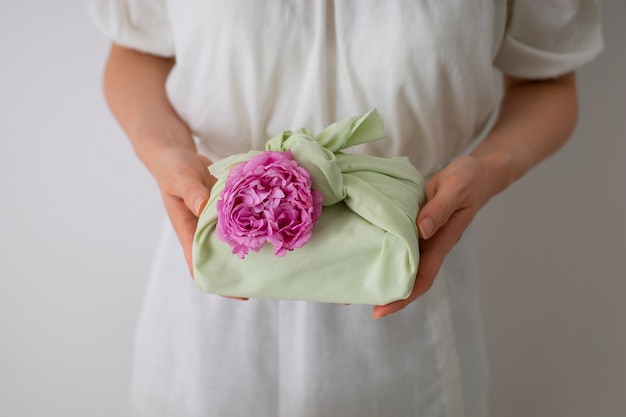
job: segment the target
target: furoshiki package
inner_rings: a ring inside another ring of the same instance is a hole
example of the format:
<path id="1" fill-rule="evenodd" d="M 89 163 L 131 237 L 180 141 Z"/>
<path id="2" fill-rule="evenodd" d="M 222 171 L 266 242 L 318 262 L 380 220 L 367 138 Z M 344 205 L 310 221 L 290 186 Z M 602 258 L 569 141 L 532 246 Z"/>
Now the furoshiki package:
<path id="1" fill-rule="evenodd" d="M 386 158 L 345 153 L 343 149 L 385 138 L 382 118 L 375 109 L 367 113 L 334 123 L 315 135 L 307 129 L 285 132 L 267 142 L 265 151 L 254 151 L 229 157 L 211 165 L 210 171 L 217 179 L 209 200 L 199 219 L 193 246 L 194 279 L 202 291 L 226 296 L 379 305 L 408 297 L 413 287 L 419 261 L 418 239 L 415 221 L 420 207 L 424 202 L 424 179 L 406 157 Z"/>

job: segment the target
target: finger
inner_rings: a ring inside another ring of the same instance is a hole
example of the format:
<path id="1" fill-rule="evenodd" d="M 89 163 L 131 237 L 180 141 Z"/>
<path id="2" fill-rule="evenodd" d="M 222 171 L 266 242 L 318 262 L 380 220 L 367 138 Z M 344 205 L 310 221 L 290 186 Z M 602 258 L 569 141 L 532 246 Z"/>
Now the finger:
<path id="1" fill-rule="evenodd" d="M 194 155 L 193 159 L 185 159 L 183 164 L 178 164 L 175 170 L 171 171 L 167 176 L 161 187 L 163 192 L 178 197 L 183 200 L 186 208 L 198 217 L 204 208 L 210 196 L 210 188 L 212 188 L 216 180 L 208 171 L 207 166 L 210 162 L 207 158 L 200 155 Z"/>
<path id="2" fill-rule="evenodd" d="M 373 308 L 372 319 L 378 319 L 397 312 L 403 309 L 429 290 L 432 285 L 445 256 L 445 253 L 437 253 L 436 251 L 432 253 L 424 251 L 421 256 L 419 270 L 411 293 L 407 299 L 395 301 L 389 304 L 376 306 Z"/>
<path id="3" fill-rule="evenodd" d="M 164 205 L 172 226 L 176 233 L 183 250 L 185 257 L 191 275 L 193 278 L 192 251 L 193 241 L 198 221 L 197 217 L 192 213 L 181 199 L 174 196 L 165 194 L 163 198 Z"/>
<path id="4" fill-rule="evenodd" d="M 204 186 L 210 191 L 216 183 L 217 179 L 210 174 L 208 168 L 212 163 L 208 158 L 204 156 L 199 154 L 198 158 L 206 175 L 204 175 L 202 181 Z"/>
<path id="5" fill-rule="evenodd" d="M 248 301 L 249 299 L 250 298 L 243 297 L 227 296 L 223 295 L 221 297 L 230 299 L 240 301 Z"/>
<path id="6" fill-rule="evenodd" d="M 201 154 L 199 154 L 197 155 L 199 160 L 204 166 L 208 168 L 212 163 L 210 159 L 207 157 Z"/>
<path id="7" fill-rule="evenodd" d="M 438 230 L 448 222 L 450 218 L 457 210 L 462 209 L 467 194 L 464 181 L 456 177 L 448 179 L 437 187 L 433 192 L 434 194 L 419 212 L 417 219 L 418 232 L 422 239 L 428 239 L 435 235 Z"/>
<path id="8" fill-rule="evenodd" d="M 409 297 L 404 300 L 400 300 L 381 306 L 375 306 L 373 310 L 372 318 L 377 319 L 398 312 L 414 301 L 429 290 L 432 286 L 445 258 L 452 248 L 458 241 L 462 235 L 464 229 L 471 220 L 471 215 L 467 209 L 462 209 L 451 216 L 445 227 L 441 229 L 439 233 L 431 239 L 427 241 L 424 240 L 420 241 L 420 260 L 417 275 L 413 289 Z"/>
<path id="9" fill-rule="evenodd" d="M 199 217 L 208 201 L 210 192 L 203 183 L 193 180 L 187 180 L 182 186 L 182 198 L 186 207 L 192 213 L 197 217 Z"/>

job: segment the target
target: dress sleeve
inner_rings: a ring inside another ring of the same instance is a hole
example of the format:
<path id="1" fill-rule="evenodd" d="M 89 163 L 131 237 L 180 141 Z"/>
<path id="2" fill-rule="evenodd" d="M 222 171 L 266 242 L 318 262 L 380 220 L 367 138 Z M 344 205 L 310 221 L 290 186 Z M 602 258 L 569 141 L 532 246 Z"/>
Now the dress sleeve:
<path id="1" fill-rule="evenodd" d="M 89 13 L 97 28 L 106 36 L 116 43 L 143 52 L 165 57 L 171 57 L 175 53 L 173 39 L 168 19 L 166 1 L 162 0 L 89 0 Z"/>
<path id="2" fill-rule="evenodd" d="M 494 60 L 494 65 L 506 74 L 517 77 L 534 79 L 555 77 L 574 70 L 595 58 L 603 49 L 600 19 L 600 0 L 564 0 L 556 1 L 534 0 L 514 0 L 508 2 L 508 17 L 504 37 Z"/>

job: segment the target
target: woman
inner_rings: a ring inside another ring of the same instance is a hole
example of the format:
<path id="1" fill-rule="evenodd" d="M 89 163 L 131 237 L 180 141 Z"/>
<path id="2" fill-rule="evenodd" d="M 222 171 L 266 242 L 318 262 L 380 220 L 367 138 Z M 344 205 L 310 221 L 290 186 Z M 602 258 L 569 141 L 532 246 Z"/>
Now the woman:
<path id="1" fill-rule="evenodd" d="M 231 1 L 93 0 L 91 12 L 98 27 L 114 41 L 105 71 L 105 92 L 112 111 L 130 139 L 137 154 L 156 179 L 173 228 L 166 229 L 141 319 L 137 340 L 132 399 L 137 416 L 335 416 L 484 416 L 486 377 L 476 284 L 469 239 L 459 240 L 482 205 L 564 144 L 574 128 L 577 112 L 574 70 L 595 57 L 602 50 L 597 2 L 566 1 L 548 5 L 539 1 L 383 2 L 372 0 L 334 2 L 325 0 Z M 384 117 L 390 139 L 362 146 L 358 152 L 383 156 L 407 155 L 428 180 L 428 201 L 417 218 L 422 254 L 415 287 L 409 299 L 374 307 L 263 300 L 237 301 L 201 293 L 187 277 L 195 225 L 214 181 L 205 168 L 213 161 L 252 149 L 262 149 L 265 141 L 283 130 L 304 127 L 317 131 L 337 120 L 365 112 L 375 106 Z M 504 96 L 498 100 L 494 67 L 504 72 Z M 485 135 L 481 135 L 499 105 L 499 114 Z M 473 139 L 484 138 L 463 157 Z"/>

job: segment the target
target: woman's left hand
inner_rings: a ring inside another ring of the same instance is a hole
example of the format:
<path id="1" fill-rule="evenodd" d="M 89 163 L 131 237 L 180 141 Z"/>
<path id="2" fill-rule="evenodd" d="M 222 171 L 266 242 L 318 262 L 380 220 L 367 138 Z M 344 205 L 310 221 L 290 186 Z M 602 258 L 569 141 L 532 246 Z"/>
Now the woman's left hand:
<path id="1" fill-rule="evenodd" d="M 458 241 L 478 211 L 491 197 L 489 182 L 489 170 L 485 163 L 473 156 L 464 156 L 454 160 L 446 167 L 434 176 L 427 186 L 427 202 L 420 211 L 417 220 L 420 242 L 420 260 L 415 284 L 411 294 L 407 299 L 393 302 L 386 305 L 374 307 L 372 318 L 379 318 L 398 312 L 423 294 L 431 287 L 444 259 Z"/>
<path id="2" fill-rule="evenodd" d="M 574 72 L 544 80 L 526 79 L 504 76 L 504 96 L 500 106 L 498 118 L 490 132 L 473 150 L 471 154 L 454 160 L 431 180 L 427 187 L 428 202 L 419 213 L 417 221 L 420 238 L 420 262 L 414 288 L 408 299 L 374 307 L 373 318 L 379 318 L 399 311 L 423 294 L 430 288 L 446 256 L 457 242 L 478 211 L 495 195 L 505 189 L 534 166 L 553 153 L 567 141 L 576 123 L 577 111 L 576 78 Z"/>

